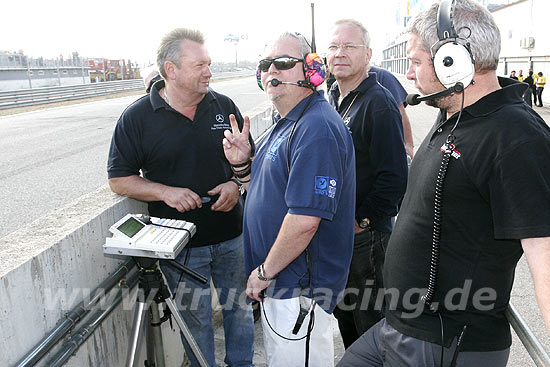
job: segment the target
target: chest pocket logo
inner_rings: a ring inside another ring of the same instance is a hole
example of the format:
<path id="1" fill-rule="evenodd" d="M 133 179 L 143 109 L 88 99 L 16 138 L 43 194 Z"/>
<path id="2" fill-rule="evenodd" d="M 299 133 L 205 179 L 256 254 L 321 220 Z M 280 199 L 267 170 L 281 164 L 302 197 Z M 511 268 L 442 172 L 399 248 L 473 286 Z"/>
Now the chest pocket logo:
<path id="1" fill-rule="evenodd" d="M 268 151 L 266 154 L 266 159 L 270 159 L 270 160 L 274 161 L 278 158 L 279 154 L 279 148 L 285 139 L 286 141 L 286 136 L 284 136 L 278 135 L 277 137 L 272 143 L 269 147 Z"/>
<path id="2" fill-rule="evenodd" d="M 224 130 L 231 129 L 231 127 L 225 120 L 224 116 L 221 114 L 217 114 L 215 117 L 216 123 L 215 123 L 211 126 L 211 130 Z"/>

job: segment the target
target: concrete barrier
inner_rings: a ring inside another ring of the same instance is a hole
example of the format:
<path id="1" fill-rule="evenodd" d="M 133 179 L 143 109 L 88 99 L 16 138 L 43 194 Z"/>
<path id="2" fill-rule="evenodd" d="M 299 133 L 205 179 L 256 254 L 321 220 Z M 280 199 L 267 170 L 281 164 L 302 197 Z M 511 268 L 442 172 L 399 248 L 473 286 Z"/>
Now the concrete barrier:
<path id="1" fill-rule="evenodd" d="M 106 237 L 110 236 L 108 228 L 127 213 L 147 213 L 146 203 L 113 194 L 105 184 L 100 188 L 0 239 L 0 341 L 0 366 L 12 366 L 22 358 L 55 327 L 57 322 L 70 310 L 92 291 L 109 275 L 113 273 L 126 258 L 104 257 L 102 247 Z M 65 365 L 68 366 L 124 366 L 134 311 L 128 307 L 128 301 L 123 301 Z M 163 330 L 166 359 L 166 366 L 182 366 L 183 352 L 178 331 L 169 330 L 169 323 L 163 323 Z M 256 138 L 271 125 L 270 112 L 266 104 L 248 113 L 251 117 L 251 133 Z M 44 366 L 48 358 L 56 352 L 55 347 L 37 366 Z"/>

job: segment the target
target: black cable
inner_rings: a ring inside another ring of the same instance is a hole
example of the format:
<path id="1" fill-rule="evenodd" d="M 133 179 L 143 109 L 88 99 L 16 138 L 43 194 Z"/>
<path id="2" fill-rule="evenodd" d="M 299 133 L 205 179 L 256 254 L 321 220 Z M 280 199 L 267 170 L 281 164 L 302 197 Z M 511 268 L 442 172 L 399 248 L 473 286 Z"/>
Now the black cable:
<path id="1" fill-rule="evenodd" d="M 437 315 L 438 313 L 440 324 L 441 338 L 442 342 L 441 349 L 441 353 L 440 366 L 443 367 L 444 355 L 444 347 L 443 343 L 444 339 L 444 331 L 442 318 L 440 313 L 438 311 Z"/>
<path id="2" fill-rule="evenodd" d="M 310 319 L 307 332 L 302 338 L 287 338 L 278 333 L 272 326 L 268 320 L 263 302 L 260 302 L 260 306 L 262 310 L 265 320 L 269 327 L 276 335 L 285 340 L 292 341 L 299 341 L 306 338 L 306 354 L 305 367 L 309 366 L 309 343 L 314 324 L 314 311 L 315 305 L 314 303 L 310 313 Z M 287 140 L 286 153 L 288 174 L 290 175 L 290 150 L 291 140 L 294 134 L 298 122 L 302 117 L 309 106 L 315 95 L 319 93 L 312 88 L 314 92 L 309 97 L 305 105 L 292 127 Z M 310 263 L 310 258 L 308 249 L 306 248 L 305 252 L 306 258 L 306 266 L 308 274 L 309 284 L 309 289 L 311 297 L 311 302 L 315 302 L 313 298 L 312 281 L 312 273 Z M 299 284 L 301 281 L 300 277 Z"/>
<path id="3" fill-rule="evenodd" d="M 454 149 L 454 142 L 455 138 L 453 134 L 461 118 L 464 105 L 464 93 L 463 91 L 461 106 L 457 120 L 449 134 L 444 145 L 445 149 L 441 165 L 437 176 L 435 188 L 434 201 L 434 221 L 432 239 L 432 244 L 429 275 L 428 288 L 426 294 L 421 297 L 422 301 L 428 306 L 431 312 L 436 312 L 436 308 L 432 304 L 432 302 L 437 284 L 437 278 L 439 263 L 439 254 L 441 233 L 442 207 L 443 194 L 445 179 L 449 164 L 451 155 Z"/>
<path id="4" fill-rule="evenodd" d="M 307 338 L 310 333 L 313 329 L 314 325 L 313 312 L 313 308 L 310 317 L 310 321 L 308 325 L 308 332 L 303 337 L 299 338 L 288 338 L 280 334 L 273 328 L 268 319 L 265 311 L 265 307 L 262 302 L 260 302 L 260 306 L 264 315 L 264 317 L 269 327 L 276 335 L 285 340 L 290 341 L 299 341 L 305 339 L 303 338 Z"/>
<path id="5" fill-rule="evenodd" d="M 443 367 L 444 353 L 444 346 L 445 342 L 444 333 L 443 322 L 441 314 L 432 302 L 436 291 L 439 265 L 440 251 L 440 246 L 442 219 L 443 199 L 443 195 L 445 180 L 449 165 L 451 155 L 455 149 L 454 143 L 455 139 L 454 132 L 461 118 L 464 107 L 464 92 L 462 92 L 462 98 L 461 105 L 457 119 L 448 136 L 444 145 L 444 152 L 441 164 L 438 173 L 435 186 L 434 201 L 434 218 L 432 238 L 432 243 L 429 274 L 428 287 L 427 291 L 421 298 L 431 312 L 437 312 L 440 321 L 441 341 L 441 357 L 440 366 Z"/>
<path id="6" fill-rule="evenodd" d="M 309 355 L 310 347 L 311 331 L 313 330 L 313 326 L 312 326 L 314 319 L 314 307 L 311 311 L 309 324 L 308 327 L 308 332 L 306 333 L 307 339 L 306 337 L 306 342 L 305 361 L 305 367 L 309 367 Z"/>

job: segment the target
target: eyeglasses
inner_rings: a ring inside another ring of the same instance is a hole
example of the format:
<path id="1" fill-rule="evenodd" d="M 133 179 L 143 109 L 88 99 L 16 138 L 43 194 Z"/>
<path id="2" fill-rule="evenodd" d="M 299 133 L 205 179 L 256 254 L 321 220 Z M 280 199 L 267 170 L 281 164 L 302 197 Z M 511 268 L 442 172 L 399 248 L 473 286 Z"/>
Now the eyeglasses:
<path id="1" fill-rule="evenodd" d="M 291 69 L 299 62 L 303 62 L 303 59 L 300 59 L 288 56 L 284 56 L 271 59 L 267 58 L 259 61 L 259 69 L 263 72 L 267 72 L 272 64 L 279 70 L 287 70 Z"/>
<path id="2" fill-rule="evenodd" d="M 352 52 L 362 47 L 366 46 L 362 44 L 339 44 L 341 45 L 330 44 L 328 47 L 328 52 L 331 53 L 336 53 L 339 49 L 345 52 Z"/>

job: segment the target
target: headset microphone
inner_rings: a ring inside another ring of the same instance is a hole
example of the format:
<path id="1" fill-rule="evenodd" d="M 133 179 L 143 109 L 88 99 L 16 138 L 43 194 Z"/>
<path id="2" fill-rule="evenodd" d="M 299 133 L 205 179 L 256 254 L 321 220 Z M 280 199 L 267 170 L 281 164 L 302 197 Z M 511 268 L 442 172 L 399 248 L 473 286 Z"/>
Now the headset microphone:
<path id="1" fill-rule="evenodd" d="M 271 80 L 271 85 L 275 87 L 279 85 L 284 84 L 299 85 L 298 83 L 290 82 L 284 82 L 274 78 L 274 79 Z"/>
<path id="2" fill-rule="evenodd" d="M 427 95 L 420 97 L 420 94 L 409 94 L 406 98 L 406 103 L 412 106 L 420 104 L 423 101 L 432 100 L 446 96 L 456 92 L 461 92 L 464 90 L 464 86 L 461 82 L 457 82 L 455 85 L 448 88 L 442 91 Z"/>
<path id="3" fill-rule="evenodd" d="M 310 82 L 309 82 L 305 80 L 301 80 L 297 82 L 284 82 L 275 78 L 270 81 L 271 85 L 275 87 L 282 84 L 287 84 L 294 85 L 302 87 L 311 88 L 309 89 L 313 88 L 313 87 Z"/>

